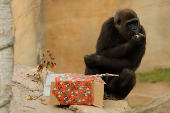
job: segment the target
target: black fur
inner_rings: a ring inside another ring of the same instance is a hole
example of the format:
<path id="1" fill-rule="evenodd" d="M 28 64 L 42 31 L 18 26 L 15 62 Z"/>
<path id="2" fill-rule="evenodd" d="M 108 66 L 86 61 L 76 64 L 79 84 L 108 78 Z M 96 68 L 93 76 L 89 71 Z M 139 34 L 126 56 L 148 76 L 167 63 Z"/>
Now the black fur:
<path id="1" fill-rule="evenodd" d="M 96 50 L 96 54 L 86 55 L 84 58 L 86 66 L 85 75 L 104 74 L 104 73 L 119 74 L 119 77 L 103 77 L 103 79 L 106 83 L 105 87 L 104 88 L 105 92 L 105 96 L 109 94 L 111 99 L 124 99 L 129 93 L 132 90 L 136 83 L 136 79 L 135 72 L 136 70 L 139 66 L 141 62 L 143 56 L 145 52 L 146 38 L 146 36 L 144 28 L 138 22 L 139 36 L 140 37 L 131 37 L 135 35 L 135 33 L 127 29 L 126 25 L 127 21 L 134 18 L 138 18 L 136 14 L 133 10 L 128 9 L 118 10 L 114 17 L 112 17 L 109 19 L 103 24 L 101 32 L 97 42 Z"/>

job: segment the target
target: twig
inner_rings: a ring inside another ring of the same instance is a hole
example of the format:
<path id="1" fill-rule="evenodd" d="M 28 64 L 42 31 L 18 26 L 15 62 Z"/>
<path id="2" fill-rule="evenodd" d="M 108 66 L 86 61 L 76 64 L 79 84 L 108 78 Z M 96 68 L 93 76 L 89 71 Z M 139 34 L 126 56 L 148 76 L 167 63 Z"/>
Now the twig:
<path id="1" fill-rule="evenodd" d="M 32 100 L 35 100 L 44 95 L 42 94 L 36 97 L 37 98 L 32 98 Z"/>
<path id="2" fill-rule="evenodd" d="M 28 90 L 33 92 L 36 91 L 41 91 L 39 90 L 33 90 L 25 86 L 19 82 L 15 81 L 12 81 L 13 84 L 17 84 L 21 86 L 19 87 L 22 87 Z"/>
<path id="3" fill-rule="evenodd" d="M 32 109 L 36 109 L 35 108 L 28 106 L 22 106 L 25 107 Z"/>
<path id="4" fill-rule="evenodd" d="M 111 76 L 120 76 L 116 74 L 111 74 L 107 73 L 105 74 L 101 74 L 101 76 L 108 76 L 106 77 Z"/>

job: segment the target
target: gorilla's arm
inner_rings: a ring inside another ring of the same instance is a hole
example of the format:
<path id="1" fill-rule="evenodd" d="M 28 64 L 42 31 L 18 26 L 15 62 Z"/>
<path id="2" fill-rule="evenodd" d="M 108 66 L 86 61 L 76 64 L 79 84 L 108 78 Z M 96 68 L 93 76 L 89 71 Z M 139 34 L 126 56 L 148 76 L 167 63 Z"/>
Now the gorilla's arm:
<path id="1" fill-rule="evenodd" d="M 127 59 L 121 59 L 111 58 L 107 57 L 94 54 L 90 54 L 92 55 L 87 55 L 84 57 L 86 65 L 90 68 L 95 68 L 93 67 L 98 68 L 113 69 L 118 68 L 116 69 L 123 68 L 130 68 L 132 63 L 131 60 Z"/>
<path id="2" fill-rule="evenodd" d="M 104 50 L 98 53 L 98 55 L 110 57 L 115 58 L 119 58 L 124 57 L 130 53 L 131 51 L 137 44 L 145 42 L 145 35 L 141 34 L 139 34 L 140 37 L 139 38 L 135 38 L 135 37 L 128 41 L 127 43 L 123 44 L 120 45 L 115 47 Z"/>
<path id="3" fill-rule="evenodd" d="M 104 50 L 103 51 L 98 53 L 98 55 L 100 55 L 114 58 L 118 58 L 126 56 L 130 51 L 133 47 L 133 45 L 129 43 L 126 43 L 115 47 Z"/>
<path id="4" fill-rule="evenodd" d="M 130 68 L 131 63 L 130 60 L 126 59 L 115 59 L 102 56 L 99 56 L 100 58 L 99 57 L 94 65 L 101 68 L 112 69 L 116 68 L 119 69 L 126 68 Z"/>
<path id="5" fill-rule="evenodd" d="M 138 59 L 138 57 L 140 57 L 140 54 L 138 53 L 139 52 L 144 53 L 144 51 L 141 51 L 146 49 L 139 49 L 144 46 L 141 45 L 145 45 L 146 38 L 145 37 L 143 34 L 138 34 L 141 35 L 137 38 L 132 38 L 130 41 L 130 45 L 128 46 L 133 45 L 138 45 L 139 50 L 137 50 L 139 51 L 135 53 L 132 54 L 134 55 L 130 55 L 129 58 L 127 57 L 123 58 L 117 58 L 109 57 L 105 55 L 104 56 L 95 54 L 87 55 L 84 57 L 85 62 L 88 67 L 95 67 L 111 69 L 116 68 L 127 68 L 134 67 L 132 66 L 134 61 L 132 62 L 130 59 L 129 60 L 130 56 L 133 56 L 134 58 Z M 123 50 L 121 51 L 117 51 L 117 53 L 122 53 L 123 51 Z M 113 47 L 112 49 L 114 49 Z M 142 58 L 139 58 L 140 59 Z"/>

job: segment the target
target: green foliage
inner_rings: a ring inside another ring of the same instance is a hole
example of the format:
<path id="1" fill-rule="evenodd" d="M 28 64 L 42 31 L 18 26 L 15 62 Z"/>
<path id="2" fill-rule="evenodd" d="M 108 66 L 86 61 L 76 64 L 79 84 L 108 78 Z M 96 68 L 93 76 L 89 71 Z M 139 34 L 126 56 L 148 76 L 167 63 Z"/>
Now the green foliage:
<path id="1" fill-rule="evenodd" d="M 137 78 L 137 82 L 142 82 L 149 81 L 153 83 L 157 82 L 158 81 L 164 81 L 164 80 L 169 82 L 170 84 L 170 68 L 155 68 L 152 72 L 142 73 L 136 73 Z"/>
<path id="2" fill-rule="evenodd" d="M 130 106 L 131 108 L 132 109 L 140 107 L 142 105 L 137 105 L 133 106 Z"/>

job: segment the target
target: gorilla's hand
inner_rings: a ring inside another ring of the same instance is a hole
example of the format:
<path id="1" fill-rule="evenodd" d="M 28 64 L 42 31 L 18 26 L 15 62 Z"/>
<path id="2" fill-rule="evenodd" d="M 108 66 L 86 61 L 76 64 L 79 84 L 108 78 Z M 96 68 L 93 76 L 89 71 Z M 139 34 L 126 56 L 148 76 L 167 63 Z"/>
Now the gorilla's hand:
<path id="1" fill-rule="evenodd" d="M 138 39 L 137 41 L 140 41 L 145 39 L 145 35 L 144 35 L 140 33 L 139 34 L 134 36 L 133 38 Z"/>
<path id="2" fill-rule="evenodd" d="M 100 56 L 95 54 L 90 54 L 92 55 L 86 55 L 85 54 L 84 59 L 86 66 L 91 68 L 95 67 L 97 61 Z"/>
<path id="3" fill-rule="evenodd" d="M 131 45 L 141 44 L 142 43 L 146 40 L 145 35 L 144 35 L 140 33 L 137 35 L 133 36 L 131 40 L 129 41 Z"/>

